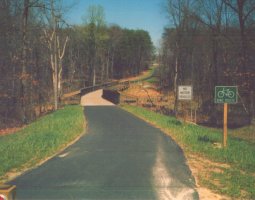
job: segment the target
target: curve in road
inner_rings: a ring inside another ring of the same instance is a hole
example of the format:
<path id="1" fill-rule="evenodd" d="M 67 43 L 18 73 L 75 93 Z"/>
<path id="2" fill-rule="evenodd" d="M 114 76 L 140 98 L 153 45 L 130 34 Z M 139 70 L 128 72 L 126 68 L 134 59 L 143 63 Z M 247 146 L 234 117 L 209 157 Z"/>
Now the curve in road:
<path id="1" fill-rule="evenodd" d="M 17 185 L 17 200 L 46 200 L 57 199 L 61 200 L 70 199 L 89 199 L 130 200 L 134 199 L 153 200 L 176 200 L 198 199 L 198 195 L 195 189 L 194 180 L 188 167 L 185 158 L 181 149 L 174 141 L 159 130 L 119 108 L 115 106 L 86 106 L 84 111 L 88 124 L 87 134 L 77 142 L 43 165 L 34 170 L 27 172 L 10 183 Z"/>

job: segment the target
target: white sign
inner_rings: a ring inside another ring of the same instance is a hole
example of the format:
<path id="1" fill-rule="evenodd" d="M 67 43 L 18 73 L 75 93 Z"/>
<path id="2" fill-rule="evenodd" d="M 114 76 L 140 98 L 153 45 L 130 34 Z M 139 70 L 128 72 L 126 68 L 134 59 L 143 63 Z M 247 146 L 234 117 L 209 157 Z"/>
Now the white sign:
<path id="1" fill-rule="evenodd" d="M 193 90 L 192 86 L 178 86 L 178 100 L 192 100 Z"/>

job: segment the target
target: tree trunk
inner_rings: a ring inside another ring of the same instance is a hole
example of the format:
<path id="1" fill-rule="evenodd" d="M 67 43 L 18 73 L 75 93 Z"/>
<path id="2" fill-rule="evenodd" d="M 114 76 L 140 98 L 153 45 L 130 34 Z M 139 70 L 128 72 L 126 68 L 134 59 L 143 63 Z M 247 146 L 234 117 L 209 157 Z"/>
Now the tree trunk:
<path id="1" fill-rule="evenodd" d="M 54 43 L 53 48 L 54 64 L 54 78 L 53 82 L 54 86 L 53 85 L 54 89 L 54 109 L 57 110 L 58 108 L 58 64 L 57 47 L 57 37 L 55 33 L 54 35 Z M 54 27 L 56 28 L 56 26 Z M 56 31 L 56 29 L 54 30 Z M 55 19 L 54 20 L 55 22 Z"/>
<path id="2" fill-rule="evenodd" d="M 59 60 L 58 75 L 58 100 L 60 100 L 62 93 L 62 59 Z"/>
<path id="3" fill-rule="evenodd" d="M 52 76 L 53 80 L 53 85 L 54 99 L 54 109 L 57 110 L 58 108 L 58 84 L 57 82 L 58 76 L 56 72 L 53 72 Z"/>
<path id="4" fill-rule="evenodd" d="M 22 21 L 23 19 L 22 30 L 22 44 L 23 42 L 22 49 L 22 65 L 21 84 L 21 90 L 20 94 L 22 114 L 21 118 L 24 123 L 27 123 L 29 119 L 29 111 L 28 106 L 32 106 L 30 105 L 29 104 L 29 99 L 31 98 L 30 91 L 29 82 L 29 78 L 30 78 L 27 71 L 27 29 L 27 23 L 29 12 L 29 0 L 24 0 L 24 7 Z"/>
<path id="5" fill-rule="evenodd" d="M 241 50 L 240 54 L 241 54 L 240 62 L 240 66 L 239 71 L 245 73 L 246 71 L 246 53 L 247 49 L 245 31 L 245 27 L 244 10 L 244 5 L 245 1 L 241 0 L 242 1 L 238 0 L 237 2 L 238 6 L 238 11 L 239 25 L 240 29 L 241 47 L 240 51 Z"/>
<path id="6" fill-rule="evenodd" d="M 254 106 L 254 102 L 255 100 L 254 96 L 254 92 L 255 91 L 251 90 L 250 95 L 250 115 L 251 123 L 254 124 L 255 124 L 255 117 L 254 119 L 255 114 L 254 111 L 255 113 L 254 108 L 255 110 Z"/>
<path id="7" fill-rule="evenodd" d="M 93 81 L 92 85 L 95 86 L 96 84 L 96 69 L 94 65 L 93 70 Z"/>
<path id="8" fill-rule="evenodd" d="M 110 49 L 108 48 L 107 56 L 106 67 L 106 81 L 110 80 L 109 79 L 109 70 L 110 56 Z"/>
<path id="9" fill-rule="evenodd" d="M 213 32 L 213 42 L 212 40 L 213 44 L 212 43 L 213 47 L 213 50 L 212 48 L 213 54 L 213 58 L 212 62 L 213 61 L 214 77 L 214 85 L 217 85 L 218 83 L 218 51 L 219 47 L 218 46 L 218 42 L 216 38 L 216 36 Z"/>
<path id="10" fill-rule="evenodd" d="M 114 64 L 114 56 L 115 54 L 114 53 L 115 49 L 113 49 L 112 56 L 111 55 L 111 60 L 110 71 L 111 79 L 115 78 L 114 77 L 114 68 L 113 70 Z"/>
<path id="11" fill-rule="evenodd" d="M 178 115 L 178 64 L 179 66 L 178 56 L 176 56 L 175 63 L 175 69 L 174 82 L 174 86 L 175 100 L 174 107 L 174 111 L 176 118 Z"/>
<path id="12" fill-rule="evenodd" d="M 63 59 L 65 52 L 66 46 L 69 39 L 67 36 L 63 45 L 63 49 L 61 51 L 59 35 L 58 37 L 57 35 L 57 43 L 58 63 L 57 67 L 58 71 L 58 78 L 57 80 L 58 88 L 57 92 L 58 98 L 59 101 L 61 99 L 62 91 L 62 72 L 63 68 L 62 63 L 63 63 Z"/>

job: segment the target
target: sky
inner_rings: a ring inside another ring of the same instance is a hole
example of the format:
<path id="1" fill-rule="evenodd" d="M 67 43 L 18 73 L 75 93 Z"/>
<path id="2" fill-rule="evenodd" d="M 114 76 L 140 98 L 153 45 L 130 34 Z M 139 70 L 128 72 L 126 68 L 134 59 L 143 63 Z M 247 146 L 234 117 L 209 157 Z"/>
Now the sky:
<path id="1" fill-rule="evenodd" d="M 66 14 L 66 20 L 71 24 L 80 24 L 83 22 L 82 17 L 85 16 L 89 6 L 94 5 L 101 5 L 104 9 L 105 15 L 105 19 L 108 24 L 116 24 L 123 28 L 134 29 L 142 29 L 148 31 L 150 35 L 155 46 L 159 47 L 160 38 L 167 23 L 166 15 L 163 10 L 163 4 L 164 0 L 64 0 L 64 5 L 72 5 L 72 7 Z"/>

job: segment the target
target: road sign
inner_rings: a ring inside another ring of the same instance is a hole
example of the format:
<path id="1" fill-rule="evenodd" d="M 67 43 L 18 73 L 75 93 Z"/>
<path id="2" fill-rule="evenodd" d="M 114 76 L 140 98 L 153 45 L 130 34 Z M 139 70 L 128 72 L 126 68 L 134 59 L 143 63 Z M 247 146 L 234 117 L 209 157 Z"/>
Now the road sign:
<path id="1" fill-rule="evenodd" d="M 238 93 L 237 86 L 216 86 L 215 89 L 215 103 L 223 103 L 224 105 L 223 122 L 223 147 L 226 147 L 227 145 L 227 126 L 228 108 L 228 104 L 233 104 L 237 103 L 237 97 Z"/>
<path id="2" fill-rule="evenodd" d="M 238 91 L 237 86 L 215 86 L 215 103 L 222 103 L 233 104 L 237 103 L 237 98 L 238 100 L 237 94 L 238 96 Z"/>
<path id="3" fill-rule="evenodd" d="M 192 86 L 178 86 L 178 100 L 192 100 L 193 90 Z"/>

